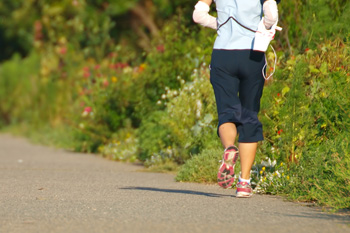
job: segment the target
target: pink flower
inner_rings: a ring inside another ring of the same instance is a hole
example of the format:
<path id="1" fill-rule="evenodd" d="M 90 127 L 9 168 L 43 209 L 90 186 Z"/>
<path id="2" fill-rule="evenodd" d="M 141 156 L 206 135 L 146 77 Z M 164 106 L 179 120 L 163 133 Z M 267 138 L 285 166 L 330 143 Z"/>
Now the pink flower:
<path id="1" fill-rule="evenodd" d="M 108 56 L 111 58 L 118 56 L 117 55 L 117 53 L 113 52 L 111 52 L 111 54 L 110 52 Z"/>
<path id="2" fill-rule="evenodd" d="M 90 72 L 86 71 L 85 71 L 83 75 L 85 79 L 86 78 L 89 78 L 90 76 Z"/>
<path id="3" fill-rule="evenodd" d="M 108 87 L 109 83 L 108 80 L 105 79 L 103 82 L 103 86 L 106 87 Z"/>
<path id="4" fill-rule="evenodd" d="M 165 49 L 164 45 L 158 45 L 156 48 L 158 52 L 164 52 L 165 50 Z"/>
<path id="5" fill-rule="evenodd" d="M 63 55 L 66 54 L 67 50 L 67 48 L 66 47 L 62 47 L 61 49 L 60 47 L 59 53 Z"/>
<path id="6" fill-rule="evenodd" d="M 127 63 L 122 63 L 121 62 L 111 65 L 110 66 L 111 69 L 122 69 L 129 66 Z"/>
<path id="7" fill-rule="evenodd" d="M 88 113 L 92 112 L 92 107 L 85 107 L 84 110 L 84 112 Z"/>

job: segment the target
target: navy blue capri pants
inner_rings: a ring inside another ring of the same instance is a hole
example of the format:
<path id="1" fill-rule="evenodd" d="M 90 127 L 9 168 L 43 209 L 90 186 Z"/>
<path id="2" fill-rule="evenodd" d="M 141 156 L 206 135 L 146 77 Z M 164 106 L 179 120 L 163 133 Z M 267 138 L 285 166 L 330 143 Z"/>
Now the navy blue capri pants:
<path id="1" fill-rule="evenodd" d="M 230 122 L 236 125 L 239 137 L 238 142 L 257 142 L 263 140 L 263 132 L 262 125 L 257 116 L 260 109 L 260 100 L 262 95 L 264 83 L 264 78 L 262 74 L 262 70 L 265 64 L 265 58 L 264 53 L 251 50 L 222 50 L 214 49 L 212 53 L 210 76 L 210 80 L 213 87 L 216 100 L 217 109 L 219 122 L 218 129 L 222 124 Z"/>

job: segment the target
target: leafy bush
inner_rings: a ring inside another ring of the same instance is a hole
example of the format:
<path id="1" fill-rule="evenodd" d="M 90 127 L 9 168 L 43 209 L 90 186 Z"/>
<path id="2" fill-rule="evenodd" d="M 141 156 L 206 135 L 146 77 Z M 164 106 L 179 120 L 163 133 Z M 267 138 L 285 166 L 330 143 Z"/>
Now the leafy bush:
<path id="1" fill-rule="evenodd" d="M 176 179 L 178 181 L 194 182 L 207 183 L 211 183 L 216 182 L 217 178 L 217 171 L 219 164 L 219 162 L 222 158 L 222 149 L 215 149 L 204 149 L 198 154 L 194 156 L 190 159 L 186 161 L 186 163 L 182 166 L 177 174 Z"/>
<path id="2" fill-rule="evenodd" d="M 178 80 L 182 85 L 181 89 L 175 90 L 166 89 L 166 93 L 161 96 L 157 103 L 166 106 L 165 112 L 155 112 L 150 118 L 143 121 L 139 131 L 140 135 L 140 142 L 141 158 L 154 160 L 154 157 L 166 158 L 170 158 L 175 162 L 182 164 L 192 155 L 196 154 L 204 148 L 208 148 L 215 145 L 217 120 L 216 115 L 216 109 L 213 92 L 209 80 L 208 69 L 205 65 L 198 70 L 194 70 L 191 79 L 192 81 L 187 82 L 179 77 Z"/>
<path id="3" fill-rule="evenodd" d="M 22 61 L 18 55 L 17 55 L 7 62 L 2 64 L 0 68 L 0 103 L 1 101 L 0 110 L 0 127 L 9 124 L 16 124 L 28 120 L 29 115 L 38 114 L 32 110 L 36 108 L 35 104 L 39 104 L 32 99 L 36 97 L 40 91 L 40 87 L 36 86 L 35 83 L 38 79 L 37 72 L 40 62 L 39 57 L 35 54 L 33 54 Z"/>
<path id="4" fill-rule="evenodd" d="M 349 171 L 350 167 L 350 153 L 349 155 L 350 147 L 348 140 L 350 134 L 345 131 L 342 135 L 338 135 L 334 140 L 328 140 L 317 148 L 310 150 L 303 156 L 298 164 L 293 164 L 290 169 L 290 180 L 282 192 L 288 193 L 290 198 L 302 201 L 316 201 L 322 205 L 331 206 L 336 209 L 349 208 L 350 206 L 350 175 Z"/>
<path id="5" fill-rule="evenodd" d="M 307 48 L 316 48 L 319 43 L 323 43 L 325 39 L 334 38 L 334 36 L 340 37 L 342 39 L 346 38 L 350 32 L 350 28 L 348 24 L 344 23 L 349 21 L 350 13 L 350 3 L 346 0 L 311 0 L 307 1 L 303 0 L 296 0 L 292 1 L 284 1 L 279 4 L 279 24 L 285 29 L 281 32 L 281 36 L 277 37 L 279 45 L 284 48 L 285 52 L 289 54 L 297 54 Z"/>
<path id="6" fill-rule="evenodd" d="M 282 167 L 285 177 L 275 177 L 276 182 L 282 182 L 285 186 L 279 186 L 272 182 L 268 183 L 260 182 L 265 188 L 263 192 L 276 193 L 288 193 L 290 197 L 300 200 L 316 200 L 321 204 L 326 204 L 338 208 L 349 208 L 349 188 L 345 170 L 348 165 L 349 144 L 341 140 L 347 137 L 347 130 L 349 123 L 349 111 L 342 106 L 349 106 L 349 88 L 347 84 L 349 80 L 349 48 L 341 39 L 319 45 L 317 50 L 308 50 L 303 54 L 289 60 L 285 69 L 276 78 L 265 90 L 262 106 L 261 118 L 265 127 L 265 140 L 259 152 L 264 155 L 281 162 L 287 162 L 289 169 Z M 342 186 L 335 185 L 339 180 Z M 340 169 L 335 170 L 336 166 Z"/>

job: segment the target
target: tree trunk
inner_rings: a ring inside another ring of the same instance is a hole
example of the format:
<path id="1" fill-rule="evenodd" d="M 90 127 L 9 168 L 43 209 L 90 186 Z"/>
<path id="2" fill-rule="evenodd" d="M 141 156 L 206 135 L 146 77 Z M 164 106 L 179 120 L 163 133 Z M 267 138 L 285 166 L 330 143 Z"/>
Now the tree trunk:
<path id="1" fill-rule="evenodd" d="M 144 6 L 139 3 L 138 2 L 131 10 L 132 14 L 139 18 L 141 23 L 142 22 L 145 25 L 150 32 L 153 37 L 155 37 L 159 35 L 159 30 L 153 19 L 153 15 L 151 12 L 151 10 Z"/>

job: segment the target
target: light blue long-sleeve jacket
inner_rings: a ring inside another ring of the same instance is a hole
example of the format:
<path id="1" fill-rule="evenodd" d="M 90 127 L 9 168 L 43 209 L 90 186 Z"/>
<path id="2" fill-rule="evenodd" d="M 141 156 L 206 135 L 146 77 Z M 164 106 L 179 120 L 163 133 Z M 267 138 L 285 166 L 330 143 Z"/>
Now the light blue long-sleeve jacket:
<path id="1" fill-rule="evenodd" d="M 219 29 L 218 28 L 217 34 L 218 34 L 214 44 L 214 49 L 237 50 L 248 50 L 253 48 L 254 39 L 255 33 L 244 28 L 232 19 L 230 19 L 225 25 L 219 26 L 228 20 L 231 16 L 235 18 L 238 22 L 248 28 L 253 30 L 257 30 L 259 22 L 261 21 L 263 12 L 261 0 L 215 0 L 217 13 L 218 14 L 217 21 Z"/>

